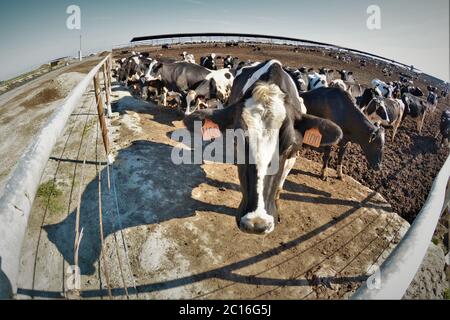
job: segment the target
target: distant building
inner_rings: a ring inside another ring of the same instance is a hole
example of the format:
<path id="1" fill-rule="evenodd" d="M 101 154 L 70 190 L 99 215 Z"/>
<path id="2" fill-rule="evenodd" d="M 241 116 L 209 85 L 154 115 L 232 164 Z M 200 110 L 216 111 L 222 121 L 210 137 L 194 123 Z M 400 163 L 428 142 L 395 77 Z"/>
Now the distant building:
<path id="1" fill-rule="evenodd" d="M 53 68 L 59 66 L 65 65 L 66 63 L 70 58 L 71 57 L 64 57 L 56 59 L 55 59 L 49 62 L 50 67 Z"/>

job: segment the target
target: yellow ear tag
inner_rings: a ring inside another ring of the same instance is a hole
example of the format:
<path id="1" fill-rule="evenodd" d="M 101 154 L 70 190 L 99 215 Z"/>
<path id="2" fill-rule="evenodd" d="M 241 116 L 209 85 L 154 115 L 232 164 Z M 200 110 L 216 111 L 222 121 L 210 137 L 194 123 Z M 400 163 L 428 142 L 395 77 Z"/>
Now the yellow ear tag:
<path id="1" fill-rule="evenodd" d="M 222 134 L 220 130 L 218 125 L 214 122 L 208 119 L 205 119 L 202 129 L 202 133 L 203 139 L 204 141 L 208 141 L 221 137 Z"/>
<path id="2" fill-rule="evenodd" d="M 320 132 L 317 128 L 314 128 L 307 130 L 304 135 L 303 142 L 303 143 L 317 148 L 320 147 L 321 142 L 322 138 L 322 134 Z"/>

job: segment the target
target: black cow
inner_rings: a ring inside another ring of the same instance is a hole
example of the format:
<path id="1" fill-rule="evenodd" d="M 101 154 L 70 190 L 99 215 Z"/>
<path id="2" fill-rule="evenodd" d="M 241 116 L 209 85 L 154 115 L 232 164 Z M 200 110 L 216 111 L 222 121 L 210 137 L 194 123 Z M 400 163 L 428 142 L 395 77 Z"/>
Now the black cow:
<path id="1" fill-rule="evenodd" d="M 445 146 L 450 149 L 450 110 L 446 110 L 442 113 L 441 117 L 440 126 L 440 134 L 442 135 L 441 146 L 441 147 Z"/>
<path id="2" fill-rule="evenodd" d="M 351 97 L 348 93 L 337 88 L 318 88 L 318 89 L 301 94 L 309 114 L 333 121 L 342 129 L 344 136 L 339 144 L 338 161 L 338 178 L 343 179 L 342 168 L 342 164 L 346 149 L 349 143 L 356 143 L 360 145 L 370 166 L 377 170 L 381 169 L 383 157 L 383 150 L 385 142 L 385 135 L 384 128 L 376 126 L 369 121 L 353 102 Z M 327 169 L 331 151 L 331 147 L 327 146 L 324 151 L 322 177 L 325 181 L 327 178 Z"/>
<path id="3" fill-rule="evenodd" d="M 275 60 L 270 60 L 256 66 L 242 69 L 241 73 L 235 80 L 230 98 L 230 105 L 224 109 L 218 110 L 207 109 L 198 111 L 185 118 L 184 122 L 188 129 L 194 131 L 194 121 L 202 122 L 206 119 L 217 124 L 221 130 L 232 129 L 248 133 L 240 135 L 243 146 L 239 150 L 245 153 L 245 162 L 237 164 L 241 189 L 243 195 L 237 220 L 239 227 L 243 232 L 255 234 L 267 234 L 273 231 L 278 219 L 278 198 L 286 178 L 294 165 L 297 154 L 301 148 L 306 130 L 314 128 L 319 130 L 322 135 L 321 145 L 328 146 L 336 143 L 342 138 L 342 130 L 331 121 L 304 114 L 305 107 L 290 76 L 283 69 L 281 63 Z M 269 174 L 269 166 L 270 162 L 278 168 Z M 249 159 L 256 160 L 253 164 Z"/>

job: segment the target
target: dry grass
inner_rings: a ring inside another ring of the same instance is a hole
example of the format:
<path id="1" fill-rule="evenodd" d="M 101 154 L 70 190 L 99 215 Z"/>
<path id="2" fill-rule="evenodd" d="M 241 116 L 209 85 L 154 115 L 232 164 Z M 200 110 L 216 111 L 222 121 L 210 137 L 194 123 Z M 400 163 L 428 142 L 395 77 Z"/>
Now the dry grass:
<path id="1" fill-rule="evenodd" d="M 58 88 L 46 88 L 41 91 L 35 96 L 25 101 L 22 105 L 27 108 L 30 108 L 49 103 L 62 99 L 64 96 L 60 91 Z"/>

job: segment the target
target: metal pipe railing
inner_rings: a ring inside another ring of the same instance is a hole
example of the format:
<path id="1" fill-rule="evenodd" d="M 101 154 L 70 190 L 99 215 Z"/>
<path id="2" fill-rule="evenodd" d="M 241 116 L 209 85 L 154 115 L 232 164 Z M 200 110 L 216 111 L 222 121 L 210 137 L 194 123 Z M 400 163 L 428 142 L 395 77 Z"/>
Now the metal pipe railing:
<path id="1" fill-rule="evenodd" d="M 442 168 L 434 181 L 426 202 L 413 223 L 401 241 L 381 266 L 378 273 L 380 280 L 378 288 L 369 288 L 365 282 L 351 298 L 359 300 L 374 299 L 402 299 L 420 267 L 429 247 L 434 233 L 440 218 L 443 206 L 445 201 L 446 191 L 450 175 L 450 156 Z"/>
<path id="2" fill-rule="evenodd" d="M 0 299 L 12 298 L 17 291 L 17 282 L 21 251 L 29 216 L 36 193 L 47 162 L 58 139 L 62 134 L 70 116 L 101 67 L 110 60 L 112 55 L 108 55 L 95 67 L 89 73 L 75 88 L 57 109 L 26 150 L 18 162 L 17 166 L 10 176 L 0 197 Z"/>

